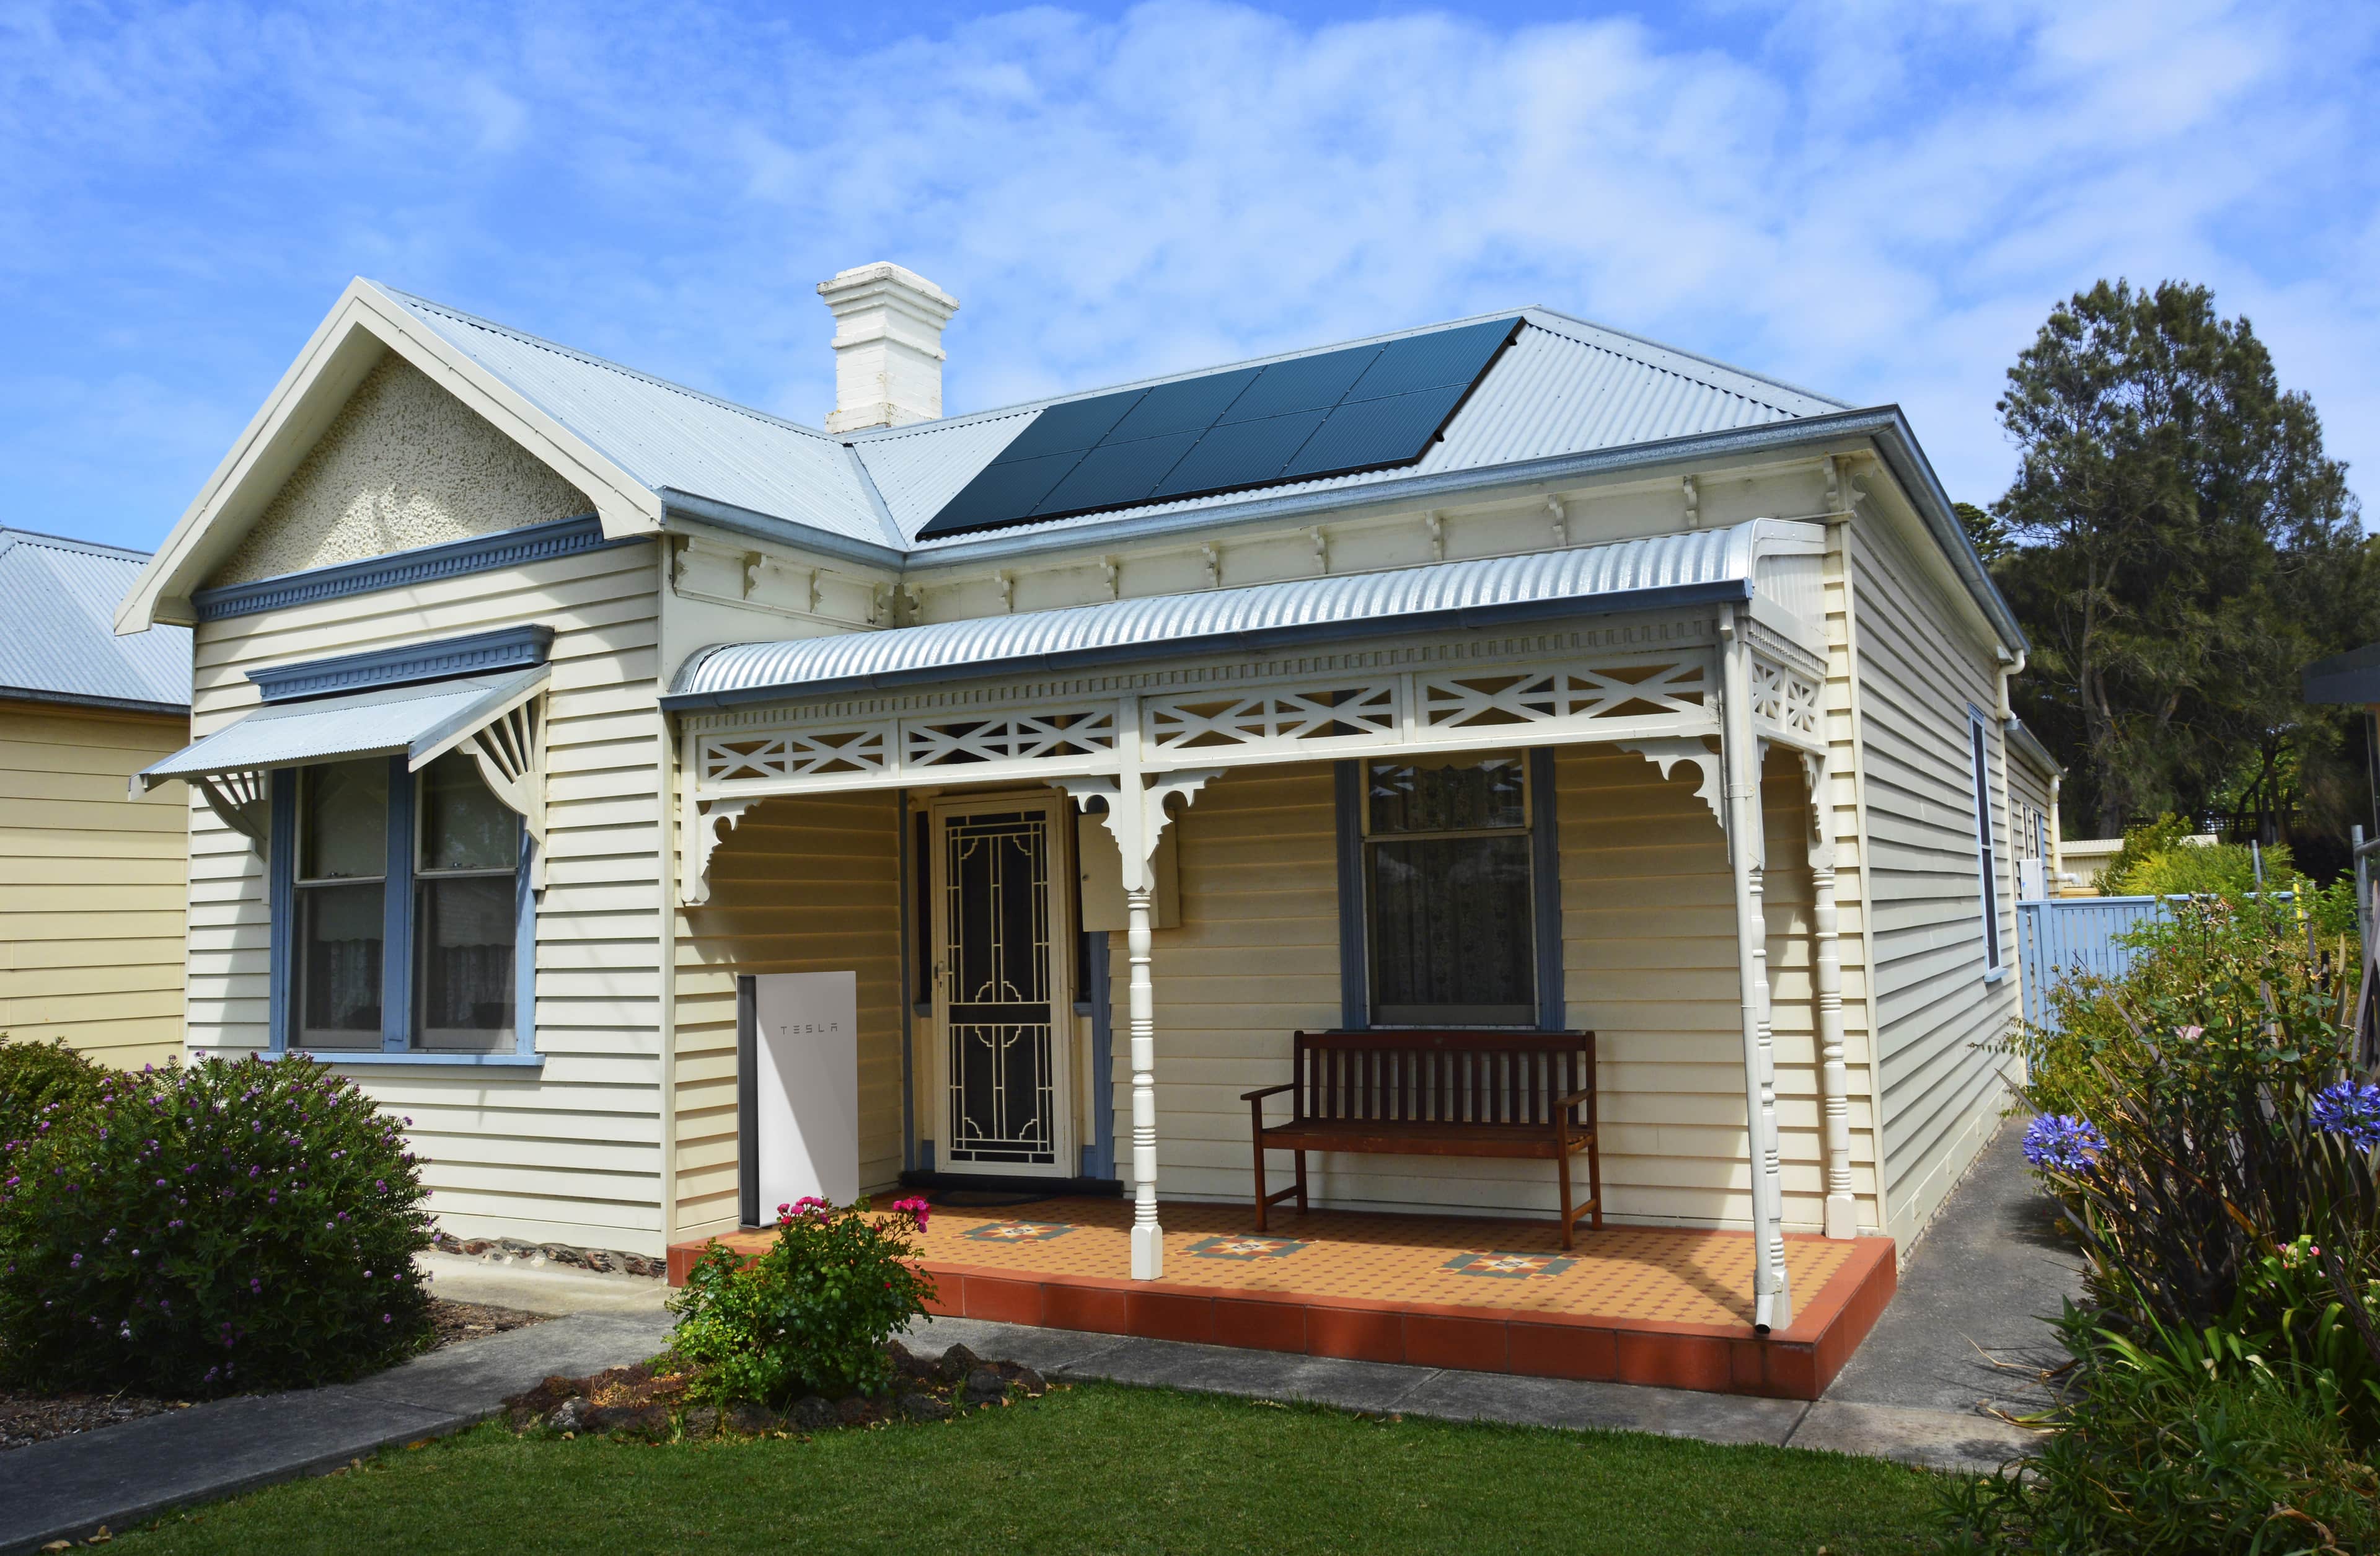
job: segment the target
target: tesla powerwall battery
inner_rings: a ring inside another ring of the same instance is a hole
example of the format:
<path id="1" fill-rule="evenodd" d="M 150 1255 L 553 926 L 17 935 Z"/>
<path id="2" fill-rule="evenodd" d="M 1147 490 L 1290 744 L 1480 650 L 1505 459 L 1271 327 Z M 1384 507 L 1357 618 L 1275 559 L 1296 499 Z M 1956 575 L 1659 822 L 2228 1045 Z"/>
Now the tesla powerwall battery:
<path id="1" fill-rule="evenodd" d="M 856 972 L 757 975 L 755 984 L 756 1139 L 760 1223 L 773 1222 L 776 1206 L 815 1196 L 843 1206 L 859 1195 Z"/>

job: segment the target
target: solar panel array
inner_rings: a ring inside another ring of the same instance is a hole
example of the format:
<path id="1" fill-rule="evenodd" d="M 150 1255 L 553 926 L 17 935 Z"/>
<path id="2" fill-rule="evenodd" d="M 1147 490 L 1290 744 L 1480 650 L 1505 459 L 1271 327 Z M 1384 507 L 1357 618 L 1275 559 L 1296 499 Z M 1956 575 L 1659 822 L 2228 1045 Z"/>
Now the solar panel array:
<path id="1" fill-rule="evenodd" d="M 919 532 L 921 539 L 1000 529 L 1087 513 L 1408 465 L 1421 458 L 1520 326 L 1518 317 L 1076 400 L 1047 407 Z"/>

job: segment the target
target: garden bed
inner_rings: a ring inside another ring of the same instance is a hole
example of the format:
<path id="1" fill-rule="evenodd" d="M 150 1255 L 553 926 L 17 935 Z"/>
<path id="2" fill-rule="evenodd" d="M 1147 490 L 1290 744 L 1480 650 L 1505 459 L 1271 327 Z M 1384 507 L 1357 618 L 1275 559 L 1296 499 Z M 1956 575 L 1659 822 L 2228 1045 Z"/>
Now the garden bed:
<path id="1" fill-rule="evenodd" d="M 190 1402 L 144 1396 L 125 1392 L 112 1394 L 91 1392 L 51 1393 L 0 1388 L 0 1452 L 25 1447 L 42 1441 L 96 1430 L 152 1416 L 188 1408 Z M 432 1298 L 430 1310 L 436 1336 L 431 1350 L 482 1338 L 545 1321 L 548 1316 L 507 1308 Z"/>
<path id="2" fill-rule="evenodd" d="M 689 1397 L 691 1376 L 648 1363 L 580 1378 L 548 1377 L 536 1388 L 505 1403 L 515 1430 L 579 1435 L 618 1435 L 662 1441 L 724 1436 L 768 1437 L 883 1425 L 898 1421 L 927 1423 L 947 1420 L 965 1411 L 1006 1407 L 1014 1401 L 1038 1399 L 1050 1386 L 1029 1367 L 983 1359 L 962 1343 L 931 1356 L 917 1355 L 895 1341 L 886 1347 L 894 1380 L 889 1394 L 805 1395 L 781 1411 L 746 1401 L 722 1408 L 696 1403 Z"/>

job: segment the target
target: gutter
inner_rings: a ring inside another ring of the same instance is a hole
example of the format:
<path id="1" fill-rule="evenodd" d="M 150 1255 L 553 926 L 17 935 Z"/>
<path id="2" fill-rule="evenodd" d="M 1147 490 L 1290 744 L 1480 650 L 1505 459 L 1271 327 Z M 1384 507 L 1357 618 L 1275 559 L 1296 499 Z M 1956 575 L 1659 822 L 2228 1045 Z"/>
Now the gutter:
<path id="1" fill-rule="evenodd" d="M 1159 655 L 1255 651 L 1358 638 L 1424 633 L 1453 627 L 1478 628 L 1728 602 L 1748 602 L 1755 592 L 1749 577 L 1628 590 L 1621 593 L 1475 605 L 1400 615 L 1386 621 L 1372 616 L 1281 626 L 955 663 L 914 666 L 798 683 L 667 695 L 660 706 L 672 712 L 790 701 L 860 690 L 883 690 L 965 679 L 1005 678 L 1020 673 L 1061 674 L 1128 663 L 1144 663 Z"/>
<path id="2" fill-rule="evenodd" d="M 0 686 L 0 702 L 12 701 L 180 717 L 187 721 L 192 715 L 189 702 L 155 701 L 63 692 L 54 690 Z"/>
<path id="3" fill-rule="evenodd" d="M 852 539 L 794 521 L 670 488 L 662 488 L 658 493 L 662 505 L 664 525 L 672 516 L 692 519 L 752 539 L 802 547 L 850 562 L 902 572 L 910 554 L 893 547 Z"/>

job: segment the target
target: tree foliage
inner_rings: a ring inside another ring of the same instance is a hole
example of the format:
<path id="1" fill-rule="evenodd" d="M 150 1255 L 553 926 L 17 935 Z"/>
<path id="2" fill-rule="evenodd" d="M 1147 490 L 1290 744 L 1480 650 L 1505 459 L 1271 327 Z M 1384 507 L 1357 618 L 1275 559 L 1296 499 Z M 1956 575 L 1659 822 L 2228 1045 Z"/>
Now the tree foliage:
<path id="1" fill-rule="evenodd" d="M 2011 370 L 1998 412 L 2022 457 L 2016 481 L 1991 511 L 2015 544 L 1994 569 L 2034 644 L 2030 671 L 2017 686 L 2020 711 L 2068 766 L 2070 806 L 2078 821 L 2114 836 L 2130 820 L 2170 809 L 2195 818 L 2247 794 L 2259 816 L 2304 807 L 2327 829 L 2342 830 L 2362 779 L 2350 760 L 2350 721 L 2300 702 L 2297 674 L 2305 663 L 2371 638 L 2380 623 L 2380 589 L 2342 463 L 2325 454 L 2319 417 L 2307 395 L 2279 389 L 2269 355 L 2245 319 L 2220 319 L 2207 288 L 2168 281 L 2147 291 L 2104 281 L 2058 306 Z"/>

